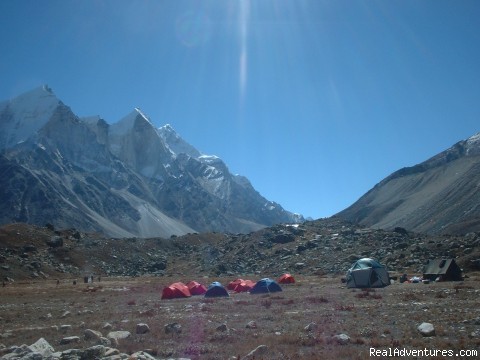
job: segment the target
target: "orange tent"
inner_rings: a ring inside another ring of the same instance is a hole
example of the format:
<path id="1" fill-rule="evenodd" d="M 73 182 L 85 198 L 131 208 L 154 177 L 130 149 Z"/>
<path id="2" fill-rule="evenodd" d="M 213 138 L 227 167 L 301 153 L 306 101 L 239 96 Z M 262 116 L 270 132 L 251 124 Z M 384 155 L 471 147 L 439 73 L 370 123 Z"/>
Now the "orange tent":
<path id="1" fill-rule="evenodd" d="M 162 292 L 162 296 L 161 299 L 169 299 L 186 297 L 190 297 L 192 295 L 191 294 L 188 287 L 184 284 L 180 282 L 176 282 L 178 283 L 174 283 L 169 286 L 165 287 Z"/>
<path id="2" fill-rule="evenodd" d="M 207 289 L 205 286 L 195 281 L 189 281 L 191 282 L 187 283 L 187 286 L 192 296 L 193 295 L 202 295 L 206 293 Z"/>
<path id="3" fill-rule="evenodd" d="M 233 290 L 236 292 L 246 292 L 253 288 L 255 285 L 255 283 L 253 281 L 249 280 L 245 280 L 237 284 Z"/>
<path id="4" fill-rule="evenodd" d="M 286 273 L 280 277 L 278 282 L 284 284 L 288 284 L 295 283 L 295 281 L 294 277 L 290 274 Z"/>
<path id="5" fill-rule="evenodd" d="M 237 279 L 229 283 L 227 287 L 228 290 L 234 290 L 236 286 L 242 282 L 246 281 L 245 280 L 238 278 L 240 279 Z"/>

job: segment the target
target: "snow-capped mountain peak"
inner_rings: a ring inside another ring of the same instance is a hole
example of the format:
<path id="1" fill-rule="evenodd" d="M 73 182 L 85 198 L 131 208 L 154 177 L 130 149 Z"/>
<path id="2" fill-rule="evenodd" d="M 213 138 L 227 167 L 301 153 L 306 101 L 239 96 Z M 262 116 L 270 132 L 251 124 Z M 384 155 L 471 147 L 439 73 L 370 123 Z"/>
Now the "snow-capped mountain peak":
<path id="1" fill-rule="evenodd" d="M 469 155 L 474 155 L 480 154 L 480 132 L 470 137 L 466 140 L 466 154 Z"/>
<path id="2" fill-rule="evenodd" d="M 39 87 L 0 104 L 0 122 L 3 130 L 0 136 L 0 148 L 9 148 L 21 142 L 25 141 L 33 135 L 47 123 L 60 103 L 58 99 L 47 85 L 44 85 Z"/>
<path id="3" fill-rule="evenodd" d="M 138 108 L 134 108 L 130 113 L 117 122 L 112 125 L 110 130 L 111 134 L 118 135 L 123 135 L 128 133 L 134 129 L 139 123 L 147 124 L 153 128 L 154 127 L 150 120 L 148 116 L 147 116 Z"/>
<path id="4" fill-rule="evenodd" d="M 195 148 L 179 136 L 170 124 L 167 124 L 157 129 L 159 135 L 163 140 L 168 147 L 175 155 L 182 154 L 186 154 L 193 158 L 198 158 L 203 155 Z"/>

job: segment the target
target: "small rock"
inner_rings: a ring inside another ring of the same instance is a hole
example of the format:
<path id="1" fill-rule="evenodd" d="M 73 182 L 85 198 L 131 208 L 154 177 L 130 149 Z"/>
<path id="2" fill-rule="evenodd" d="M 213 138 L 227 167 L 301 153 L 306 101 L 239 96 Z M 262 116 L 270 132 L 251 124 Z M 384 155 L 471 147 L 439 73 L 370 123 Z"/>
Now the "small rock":
<path id="1" fill-rule="evenodd" d="M 72 325 L 60 325 L 60 330 L 65 333 L 70 330 L 72 329 Z"/>
<path id="2" fill-rule="evenodd" d="M 257 323 L 255 321 L 251 321 L 247 323 L 246 328 L 251 329 L 256 329 L 257 327 Z"/>
<path id="3" fill-rule="evenodd" d="M 318 326 L 315 322 L 312 322 L 308 324 L 304 329 L 305 331 L 310 332 L 316 330 Z"/>
<path id="4" fill-rule="evenodd" d="M 146 352 L 142 351 L 138 351 L 140 352 L 133 353 L 129 358 L 129 359 L 142 360 L 156 360 L 155 357 L 154 357 Z"/>
<path id="5" fill-rule="evenodd" d="M 97 342 L 97 344 L 106 346 L 108 347 L 112 345 L 111 341 L 108 339 L 104 337 L 100 337 Z"/>
<path id="6" fill-rule="evenodd" d="M 427 337 L 435 336 L 435 331 L 434 327 L 431 323 L 427 323 L 425 322 L 420 325 L 419 325 L 417 329 L 421 334 L 422 336 Z"/>
<path id="7" fill-rule="evenodd" d="M 106 348 L 102 345 L 98 345 L 85 349 L 81 357 L 81 360 L 99 359 L 104 357 L 104 356 L 106 352 Z"/>
<path id="8" fill-rule="evenodd" d="M 226 324 L 225 323 L 220 325 L 216 328 L 216 331 L 220 332 L 224 332 L 228 331 L 228 328 Z"/>
<path id="9" fill-rule="evenodd" d="M 66 311 L 62 314 L 61 318 L 65 318 L 71 315 L 71 312 L 70 311 Z"/>
<path id="10" fill-rule="evenodd" d="M 51 247 L 55 248 L 58 247 L 62 247 L 63 245 L 63 238 L 59 236 L 52 236 L 48 241 L 47 239 L 46 244 Z"/>
<path id="11" fill-rule="evenodd" d="M 80 359 L 81 355 L 82 355 L 83 351 L 78 349 L 69 349 L 59 353 L 61 354 L 57 357 L 56 355 L 54 358 L 68 359 L 76 359 L 74 360 Z M 52 356 L 57 354 L 56 353 L 52 355 Z"/>
<path id="12" fill-rule="evenodd" d="M 104 324 L 103 329 L 106 330 L 111 330 L 113 328 L 111 324 L 107 322 L 107 323 Z"/>
<path id="13" fill-rule="evenodd" d="M 115 331 L 108 333 L 107 338 L 111 340 L 114 343 L 118 342 L 118 340 L 126 339 L 127 338 L 131 336 L 131 333 L 128 331 Z"/>
<path id="14" fill-rule="evenodd" d="M 268 349 L 269 348 L 265 345 L 260 345 L 241 359 L 243 360 L 247 360 L 260 359 L 267 353 Z"/>
<path id="15" fill-rule="evenodd" d="M 339 334 L 334 336 L 333 337 L 333 338 L 337 343 L 341 345 L 345 345 L 349 343 L 350 341 L 350 337 L 348 335 L 344 334 Z"/>
<path id="16" fill-rule="evenodd" d="M 176 323 L 173 323 L 165 325 L 165 332 L 166 334 L 170 334 L 174 333 L 178 334 L 182 332 L 182 327 L 180 324 Z"/>
<path id="17" fill-rule="evenodd" d="M 121 352 L 117 349 L 113 348 L 108 348 L 110 349 L 107 349 L 104 355 L 106 357 L 114 356 L 115 355 L 119 355 L 120 353 Z"/>
<path id="18" fill-rule="evenodd" d="M 94 340 L 98 341 L 102 336 L 102 333 L 91 329 L 86 329 L 84 332 L 84 339 L 87 340 Z"/>
<path id="19" fill-rule="evenodd" d="M 148 325 L 144 323 L 140 323 L 136 325 L 136 334 L 145 334 L 151 331 Z"/>
<path id="20" fill-rule="evenodd" d="M 80 341 L 80 337 L 76 336 L 69 336 L 71 337 L 66 337 L 60 340 L 60 345 L 67 345 L 73 343 L 79 343 Z"/>

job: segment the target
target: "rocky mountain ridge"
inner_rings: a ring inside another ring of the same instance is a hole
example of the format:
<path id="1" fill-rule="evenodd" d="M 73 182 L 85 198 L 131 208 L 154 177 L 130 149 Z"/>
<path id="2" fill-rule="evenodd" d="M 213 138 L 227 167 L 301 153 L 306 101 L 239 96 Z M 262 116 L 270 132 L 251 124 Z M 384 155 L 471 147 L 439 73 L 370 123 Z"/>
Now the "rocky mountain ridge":
<path id="1" fill-rule="evenodd" d="M 178 135 L 171 126 L 156 128 L 145 114 L 137 108 L 118 122 L 111 125 L 99 117 L 79 118 L 55 96 L 50 88 L 44 86 L 0 104 L 0 199 L 3 205 L 0 211 L 0 223 L 25 222 L 38 225 L 52 223 L 58 228 L 74 227 L 84 231 L 101 231 L 113 237 L 143 237 L 179 235 L 198 231 L 247 232 L 278 223 L 301 222 L 302 217 L 284 210 L 281 206 L 264 198 L 254 189 L 246 178 L 231 174 L 225 163 L 219 158 L 202 154 Z"/>
<path id="2" fill-rule="evenodd" d="M 448 149 L 417 165 L 400 169 L 389 176 L 376 185 L 351 206 L 336 215 L 342 218 L 366 226 L 378 228 L 392 229 L 398 226 L 417 232 L 436 234 L 464 234 L 480 230 L 480 193 L 477 188 L 480 181 L 480 132 L 464 140 L 460 141 Z"/>

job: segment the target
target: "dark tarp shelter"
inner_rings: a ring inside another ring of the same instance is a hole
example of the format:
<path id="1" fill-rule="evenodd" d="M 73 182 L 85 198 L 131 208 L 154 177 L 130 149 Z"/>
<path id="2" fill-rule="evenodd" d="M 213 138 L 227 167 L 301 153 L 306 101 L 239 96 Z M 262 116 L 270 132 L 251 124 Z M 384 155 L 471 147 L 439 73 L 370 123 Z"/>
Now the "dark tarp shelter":
<path id="1" fill-rule="evenodd" d="M 423 275 L 423 279 L 434 281 L 461 281 L 463 280 L 461 268 L 457 264 L 454 259 L 435 259 L 429 261 L 425 267 Z"/>

